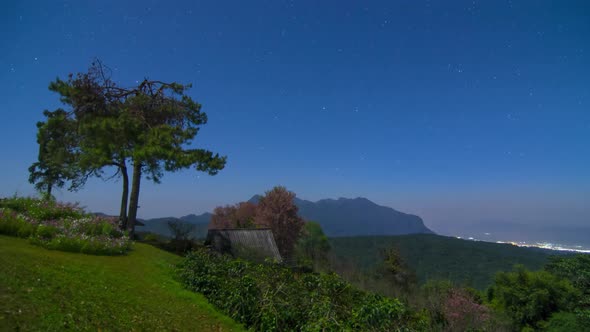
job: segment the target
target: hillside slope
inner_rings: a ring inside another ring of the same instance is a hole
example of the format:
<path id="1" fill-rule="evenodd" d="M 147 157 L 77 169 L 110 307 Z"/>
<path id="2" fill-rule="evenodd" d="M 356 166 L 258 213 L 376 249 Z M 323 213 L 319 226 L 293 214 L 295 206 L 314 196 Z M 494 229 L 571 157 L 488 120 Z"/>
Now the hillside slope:
<path id="1" fill-rule="evenodd" d="M 534 270 L 542 268 L 550 255 L 558 253 L 553 251 L 531 248 L 526 248 L 505 244 L 463 240 L 450 237 L 426 234 L 417 234 L 413 235 L 362 237 L 352 237 L 330 238 L 333 253 L 337 260 L 350 262 L 363 271 L 369 271 L 381 263 L 380 249 L 395 247 L 409 266 L 415 271 L 420 282 L 435 279 L 448 279 L 456 283 L 470 286 L 480 289 L 485 289 L 492 281 L 495 274 L 499 271 L 510 271 L 515 264 L 521 264 L 529 269 Z"/>
<path id="2" fill-rule="evenodd" d="M 26 240 L 0 235 L 0 330 L 29 330 L 60 331 L 66 329 L 85 330 L 156 330 L 193 331 L 239 331 L 243 329 L 230 319 L 216 311 L 202 296 L 183 289 L 179 283 L 173 279 L 173 267 L 181 258 L 144 244 L 135 244 L 132 252 L 126 256 L 94 256 L 53 251 L 30 245 Z"/>

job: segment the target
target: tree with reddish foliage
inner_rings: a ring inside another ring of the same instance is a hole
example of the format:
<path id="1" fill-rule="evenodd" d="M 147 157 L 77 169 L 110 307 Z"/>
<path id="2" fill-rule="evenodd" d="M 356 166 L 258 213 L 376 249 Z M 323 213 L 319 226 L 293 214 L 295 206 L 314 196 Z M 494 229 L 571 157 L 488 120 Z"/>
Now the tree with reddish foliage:
<path id="1" fill-rule="evenodd" d="M 257 205 L 249 202 L 242 202 L 237 204 L 235 212 L 234 224 L 236 228 L 255 228 L 255 218 L 257 211 Z"/>
<path id="2" fill-rule="evenodd" d="M 491 317 L 489 308 L 478 302 L 471 293 L 463 289 L 457 288 L 449 289 L 443 308 L 448 325 L 448 331 L 461 331 L 485 329 L 486 325 L 489 323 Z"/>
<path id="3" fill-rule="evenodd" d="M 294 203 L 295 194 L 284 187 L 278 186 L 267 192 L 259 201 L 255 221 L 256 225 L 271 228 L 277 245 L 282 256 L 287 259 L 292 258 L 295 244 L 300 236 L 304 221 L 298 214 L 298 208 Z"/>
<path id="4" fill-rule="evenodd" d="M 254 222 L 257 209 L 255 204 L 248 202 L 242 202 L 235 205 L 222 206 L 215 208 L 209 227 L 211 229 L 220 229 L 243 228 L 253 228 L 256 226 Z"/>

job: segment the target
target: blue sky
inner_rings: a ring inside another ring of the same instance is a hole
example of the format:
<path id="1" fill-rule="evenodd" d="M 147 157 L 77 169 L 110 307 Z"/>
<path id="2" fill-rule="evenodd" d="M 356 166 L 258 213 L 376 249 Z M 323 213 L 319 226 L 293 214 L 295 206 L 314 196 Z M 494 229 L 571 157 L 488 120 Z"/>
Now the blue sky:
<path id="1" fill-rule="evenodd" d="M 197 137 L 196 144 L 228 156 L 227 168 L 214 178 L 191 170 L 165 176 L 161 185 L 142 185 L 140 217 L 175 216 L 208 211 L 217 205 L 238 202 L 281 183 L 305 199 L 363 196 L 384 205 L 423 216 L 427 225 L 440 229 L 446 225 L 497 221 L 536 224 L 584 225 L 590 221 L 590 5 L 584 1 L 226 1 L 3 1 L 0 7 L 0 89 L 2 156 L 0 167 L 0 195 L 33 194 L 26 169 L 36 159 L 35 123 L 42 119 L 42 110 L 60 107 L 58 97 L 46 89 L 50 80 L 85 70 L 95 56 L 113 68 L 113 79 L 127 86 L 145 77 L 194 84 L 190 94 L 201 103 L 210 120 Z M 120 182 L 90 181 L 80 193 L 58 192 L 58 199 L 78 201 L 93 211 L 116 212 L 118 204 Z"/>

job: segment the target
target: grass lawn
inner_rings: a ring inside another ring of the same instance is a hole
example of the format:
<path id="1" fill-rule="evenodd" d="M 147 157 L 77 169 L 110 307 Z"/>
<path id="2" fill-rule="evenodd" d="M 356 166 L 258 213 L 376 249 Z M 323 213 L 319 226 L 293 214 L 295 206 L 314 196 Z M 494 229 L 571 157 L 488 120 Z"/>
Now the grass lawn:
<path id="1" fill-rule="evenodd" d="M 242 331 L 242 327 L 213 308 L 204 297 L 186 290 L 173 277 L 173 267 L 181 258 L 148 245 L 137 243 L 127 256 L 94 256 L 49 250 L 29 244 L 27 240 L 0 235 L 0 330 L 25 330 L 61 331 L 65 329 L 75 330 L 110 331 L 116 330 L 193 331 Z"/>

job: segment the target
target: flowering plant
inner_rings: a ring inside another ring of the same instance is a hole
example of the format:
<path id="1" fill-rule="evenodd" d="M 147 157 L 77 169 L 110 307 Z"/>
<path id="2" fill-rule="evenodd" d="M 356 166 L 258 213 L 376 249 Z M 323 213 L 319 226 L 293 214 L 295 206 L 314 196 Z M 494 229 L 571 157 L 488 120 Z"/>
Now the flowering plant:
<path id="1" fill-rule="evenodd" d="M 130 249 L 131 245 L 129 237 L 119 229 L 117 218 L 97 216 L 85 213 L 77 204 L 73 204 L 29 198 L 14 197 L 0 200 L 0 234 L 4 234 L 28 238 L 33 243 L 51 249 L 100 255 L 117 255 L 124 254 Z"/>

